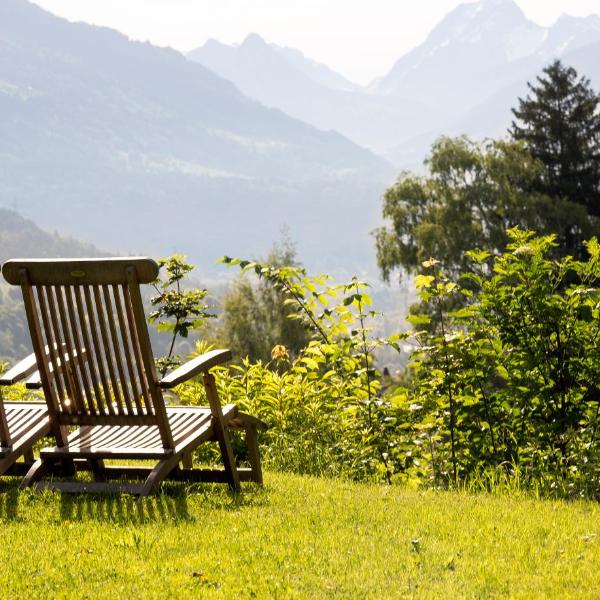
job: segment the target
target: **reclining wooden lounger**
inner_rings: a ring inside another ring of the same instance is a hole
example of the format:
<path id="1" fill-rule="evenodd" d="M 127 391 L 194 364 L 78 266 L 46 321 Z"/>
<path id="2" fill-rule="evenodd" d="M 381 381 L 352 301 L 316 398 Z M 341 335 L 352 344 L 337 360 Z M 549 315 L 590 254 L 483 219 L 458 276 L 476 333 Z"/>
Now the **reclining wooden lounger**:
<path id="1" fill-rule="evenodd" d="M 46 404 L 42 402 L 4 402 L 0 388 L 0 475 L 24 475 L 29 469 L 33 462 L 33 445 L 51 432 Z M 30 387 L 35 387 L 37 382 L 36 372 L 37 368 L 35 355 L 33 354 L 20 362 L 0 377 L 0 386 L 9 386 L 30 378 Z M 16 462 L 22 456 L 25 462 Z"/>
<path id="2" fill-rule="evenodd" d="M 50 487 L 69 492 L 107 492 L 123 491 L 144 496 L 153 493 L 166 478 L 190 481 L 221 481 L 238 491 L 241 480 L 262 481 L 256 429 L 265 425 L 258 420 L 238 411 L 235 405 L 220 406 L 211 367 L 231 359 L 230 350 L 215 350 L 195 358 L 160 380 L 156 371 L 139 286 L 154 281 L 158 275 L 158 264 L 149 258 L 114 258 L 109 259 L 37 260 L 10 260 L 3 266 L 2 273 L 9 284 L 21 286 L 38 371 L 47 405 L 51 431 L 56 440 L 56 447 L 43 449 L 20 486 Z M 201 374 L 210 407 L 179 407 L 166 405 L 161 392 Z M 225 470 L 191 469 L 191 452 L 205 441 L 218 441 Z M 94 474 L 95 482 L 43 480 L 56 463 L 87 468 Z M 229 429 L 245 429 L 250 469 L 236 469 L 229 437 Z M 157 460 L 156 467 L 105 466 L 103 459 Z M 143 483 L 110 482 L 109 479 L 141 479 Z M 64 350 L 64 365 L 62 369 L 57 347 Z"/>

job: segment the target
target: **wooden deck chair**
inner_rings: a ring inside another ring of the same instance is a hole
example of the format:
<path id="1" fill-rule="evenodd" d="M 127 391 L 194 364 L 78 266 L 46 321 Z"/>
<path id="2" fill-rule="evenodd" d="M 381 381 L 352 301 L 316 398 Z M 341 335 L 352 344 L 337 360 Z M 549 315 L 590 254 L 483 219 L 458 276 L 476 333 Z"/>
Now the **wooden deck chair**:
<path id="1" fill-rule="evenodd" d="M 139 286 L 154 281 L 158 275 L 158 264 L 149 258 L 114 258 L 109 259 L 35 260 L 10 260 L 3 266 L 2 273 L 9 284 L 21 286 L 38 371 L 47 405 L 51 431 L 56 440 L 56 447 L 43 449 L 20 486 L 50 487 L 69 492 L 107 492 L 124 491 L 139 495 L 152 494 L 166 478 L 190 481 L 221 481 L 238 491 L 241 480 L 262 481 L 256 429 L 264 424 L 240 411 L 232 403 L 221 408 L 211 368 L 232 358 L 229 350 L 214 350 L 192 360 L 160 380 L 156 371 Z M 165 405 L 162 390 L 170 388 L 201 374 L 210 407 L 178 407 Z M 218 441 L 225 470 L 192 469 L 190 458 L 192 451 L 205 441 Z M 95 476 L 95 482 L 67 481 L 43 481 L 56 463 L 89 469 Z M 229 429 L 245 429 L 250 469 L 236 469 L 229 437 Z M 104 465 L 104 459 L 158 460 L 153 468 Z M 65 368 L 61 368 L 57 348 L 64 348 Z M 142 479 L 143 483 L 115 482 L 111 479 Z"/>
<path id="2" fill-rule="evenodd" d="M 45 402 L 4 402 L 2 394 L 2 387 L 0 387 L 0 475 L 24 475 L 31 467 L 34 461 L 33 452 L 34 444 L 50 433 L 50 425 L 47 408 Z M 20 362 L 0 377 L 0 386 L 7 386 L 30 379 L 30 387 L 35 387 L 37 383 L 41 384 L 36 374 L 37 369 L 36 358 L 33 354 Z M 22 457 L 24 462 L 17 462 Z"/>

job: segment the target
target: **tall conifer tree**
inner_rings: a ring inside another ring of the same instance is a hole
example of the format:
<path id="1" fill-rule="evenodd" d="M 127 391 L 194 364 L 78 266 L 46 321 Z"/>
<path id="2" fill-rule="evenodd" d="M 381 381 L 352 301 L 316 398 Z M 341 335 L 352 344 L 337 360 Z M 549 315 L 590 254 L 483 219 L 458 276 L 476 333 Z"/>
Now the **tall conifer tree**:
<path id="1" fill-rule="evenodd" d="M 530 93 L 526 99 L 519 99 L 519 106 L 512 110 L 516 118 L 509 132 L 514 139 L 524 141 L 529 151 L 544 164 L 545 168 L 538 183 L 539 191 L 555 199 L 567 199 L 584 206 L 590 215 L 600 216 L 600 97 L 593 90 L 588 79 L 579 76 L 575 69 L 564 65 L 558 60 L 544 69 L 543 75 L 537 78 L 537 84 L 528 84 Z"/>

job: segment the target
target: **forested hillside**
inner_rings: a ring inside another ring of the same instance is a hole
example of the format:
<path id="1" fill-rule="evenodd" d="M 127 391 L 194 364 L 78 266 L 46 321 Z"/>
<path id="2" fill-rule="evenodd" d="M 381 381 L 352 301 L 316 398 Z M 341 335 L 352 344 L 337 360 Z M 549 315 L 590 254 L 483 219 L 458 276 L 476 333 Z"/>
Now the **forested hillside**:
<path id="1" fill-rule="evenodd" d="M 232 84 L 172 50 L 131 41 L 115 31 L 59 19 L 24 0 L 3 0 L 0 4 L 0 203 L 32 218 L 42 226 L 125 253 L 165 255 L 179 250 L 202 264 L 212 264 L 219 255 L 232 251 L 264 253 L 287 224 L 305 260 L 329 267 L 374 262 L 368 233 L 377 222 L 379 196 L 394 174 L 386 162 L 333 131 L 323 132 L 243 96 Z M 344 220 L 335 237 L 329 236 L 330 224 L 342 213 Z"/>
<path id="2" fill-rule="evenodd" d="M 95 257 L 108 254 L 91 245 L 81 243 L 74 239 L 60 236 L 56 233 L 50 233 L 41 229 L 32 221 L 24 218 L 14 211 L 0 208 L 0 264 L 11 258 Z M 7 359 L 13 360 L 22 357 L 29 352 L 29 336 L 21 303 L 20 290 L 8 287 L 1 279 L 0 284 L 0 360 Z"/>
<path id="3" fill-rule="evenodd" d="M 37 258 L 101 256 L 108 255 L 92 245 L 80 242 L 73 238 L 65 237 L 56 233 L 50 233 L 40 228 L 32 221 L 23 217 L 14 211 L 7 209 L 0 208 L 0 264 L 11 258 Z"/>

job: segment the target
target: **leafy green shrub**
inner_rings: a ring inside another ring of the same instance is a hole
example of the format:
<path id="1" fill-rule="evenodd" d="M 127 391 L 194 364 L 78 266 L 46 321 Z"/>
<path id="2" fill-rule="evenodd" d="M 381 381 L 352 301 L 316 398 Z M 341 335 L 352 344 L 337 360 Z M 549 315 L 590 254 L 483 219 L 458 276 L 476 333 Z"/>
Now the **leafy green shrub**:
<path id="1" fill-rule="evenodd" d="M 274 345 L 270 361 L 243 359 L 240 364 L 218 368 L 217 380 L 221 397 L 269 423 L 270 427 L 262 439 L 266 463 L 272 468 L 303 473 L 446 487 L 532 490 L 545 495 L 600 497 L 599 407 L 600 403 L 600 244 L 594 239 L 587 244 L 587 260 L 556 259 L 554 236 L 539 237 L 516 229 L 508 231 L 511 241 L 504 253 L 493 257 L 488 251 L 470 251 L 468 273 L 451 279 L 434 258 L 424 262 L 415 282 L 420 291 L 422 313 L 409 316 L 415 331 L 381 340 L 372 335 L 372 320 L 379 316 L 372 308 L 366 284 L 355 278 L 343 285 L 333 285 L 327 276 L 309 277 L 300 267 L 276 267 L 254 262 L 227 258 L 223 261 L 256 275 L 280 293 L 292 317 L 304 324 L 311 340 L 295 357 L 281 344 Z M 415 345 L 404 384 L 382 389 L 382 378 L 375 368 L 376 351 L 385 345 L 398 349 L 409 336 Z M 192 381 L 177 388 L 184 403 L 205 403 L 202 384 Z"/>
<path id="2" fill-rule="evenodd" d="M 555 243 L 553 236 L 536 237 L 531 233 L 512 229 L 506 253 L 494 258 L 484 251 L 468 253 L 473 272 L 452 282 L 441 272 L 435 260 L 424 264 L 427 273 L 417 278 L 421 299 L 430 312 L 414 319 L 419 324 L 427 323 L 437 310 L 435 326 L 414 334 L 419 346 L 413 358 L 414 385 L 409 395 L 413 406 L 412 433 L 415 452 L 426 465 L 429 479 L 438 484 L 454 483 L 502 469 L 519 474 L 523 484 L 568 494 L 600 495 L 600 454 L 598 450 L 600 359 L 600 291 L 597 286 L 600 276 L 600 247 L 595 239 L 587 244 L 589 259 L 580 263 L 568 257 L 559 261 L 551 258 Z M 442 308 L 454 294 L 467 298 L 467 305 L 459 310 L 444 314 Z"/>
<path id="3" fill-rule="evenodd" d="M 267 463 L 275 468 L 303 473 L 334 475 L 342 474 L 357 479 L 378 478 L 391 482 L 397 469 L 396 464 L 394 406 L 382 397 L 379 379 L 373 365 L 375 349 L 386 342 L 372 337 L 370 321 L 378 315 L 370 309 L 371 297 L 366 293 L 367 285 L 355 278 L 345 285 L 333 285 L 327 276 L 308 277 L 301 267 L 276 267 L 261 263 L 227 258 L 223 262 L 241 267 L 244 272 L 252 272 L 271 285 L 283 296 L 293 318 L 302 321 L 312 338 L 296 357 L 291 357 L 284 345 L 275 345 L 270 362 L 243 360 L 241 364 L 219 369 L 217 380 L 222 398 L 237 403 L 241 408 L 266 421 L 271 426 L 264 436 L 264 445 Z M 179 387 L 177 391 L 182 401 L 191 403 L 202 402 L 204 398 L 200 384 L 193 382 Z"/>
<path id="4" fill-rule="evenodd" d="M 156 360 L 160 372 L 164 375 L 168 369 L 179 365 L 181 361 L 180 356 L 174 354 L 177 338 L 187 338 L 191 331 L 202 329 L 208 319 L 215 316 L 208 312 L 209 306 L 204 302 L 208 293 L 206 289 L 184 289 L 181 284 L 185 277 L 194 270 L 194 266 L 186 262 L 183 255 L 174 255 L 168 258 L 159 260 L 159 268 L 164 271 L 164 277 L 159 277 L 153 285 L 157 295 L 150 298 L 150 303 L 153 309 L 149 316 L 149 322 L 156 325 L 157 331 L 161 333 L 169 333 L 171 337 L 167 355 Z"/>

